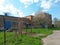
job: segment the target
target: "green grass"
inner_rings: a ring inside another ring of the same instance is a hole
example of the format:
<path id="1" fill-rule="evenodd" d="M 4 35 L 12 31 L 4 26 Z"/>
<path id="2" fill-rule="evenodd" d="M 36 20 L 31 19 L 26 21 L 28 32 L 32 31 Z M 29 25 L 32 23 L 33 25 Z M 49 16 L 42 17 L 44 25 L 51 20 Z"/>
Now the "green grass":
<path id="1" fill-rule="evenodd" d="M 60 30 L 60 28 L 50 28 L 48 29 L 55 30 Z"/>
<path id="2" fill-rule="evenodd" d="M 31 29 L 26 29 L 23 31 L 27 32 L 36 33 L 45 34 L 46 36 L 53 33 L 53 30 L 52 29 L 40 28 L 33 28 Z"/>
<path id="3" fill-rule="evenodd" d="M 0 45 L 2 45 L 4 41 L 3 38 L 4 40 L 4 36 L 2 32 L 0 32 Z"/>
<path id="4" fill-rule="evenodd" d="M 6 32 L 6 45 L 42 45 L 43 43 L 41 39 L 43 38 L 41 36 L 37 37 L 31 37 L 33 36 L 23 34 L 21 38 L 21 36 L 20 34 L 17 38 L 14 34 L 15 33 L 10 32 Z M 33 27 L 32 32 L 31 31 L 31 29 L 27 29 L 27 32 L 30 32 L 33 34 L 37 34 L 35 33 L 41 34 L 45 34 L 45 36 L 44 37 L 53 33 L 51 32 L 54 30 L 49 29 L 37 28 L 36 29 L 34 28 Z M 0 32 L 0 45 L 4 45 L 3 41 L 4 43 L 4 33 L 2 32 Z M 26 31 L 26 29 L 23 30 Z M 22 40 L 21 41 L 21 39 L 22 39 Z"/>
<path id="5" fill-rule="evenodd" d="M 26 35 L 22 35 L 22 38 L 20 34 L 19 37 L 17 37 L 11 32 L 6 32 L 6 45 L 42 45 L 41 39 L 40 41 L 38 38 L 36 38 Z M 0 32 L 0 45 L 4 45 L 4 36 L 3 34 L 2 36 L 3 32 Z"/>

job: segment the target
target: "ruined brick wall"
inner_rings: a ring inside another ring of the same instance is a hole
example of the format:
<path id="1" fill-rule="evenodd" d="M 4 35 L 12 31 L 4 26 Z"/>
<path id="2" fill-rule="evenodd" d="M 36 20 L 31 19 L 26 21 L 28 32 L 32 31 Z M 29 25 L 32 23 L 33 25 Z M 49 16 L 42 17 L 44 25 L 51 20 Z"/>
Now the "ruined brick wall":
<path id="1" fill-rule="evenodd" d="M 1 31 L 4 27 L 3 18 L 3 16 L 0 16 L 0 29 Z"/>
<path id="2" fill-rule="evenodd" d="M 33 25 L 33 17 L 35 17 L 31 15 L 29 16 L 24 17 L 28 19 L 29 19 L 29 23 Z"/>
<path id="3" fill-rule="evenodd" d="M 22 21 L 20 20 L 18 20 L 18 17 L 6 16 L 1 16 L 0 14 L 0 29 L 3 28 L 4 28 L 4 19 L 6 21 L 10 21 L 11 25 L 10 30 L 17 29 L 21 28 L 17 26 L 19 25 L 18 24 L 20 23 L 17 23 Z M 19 19 L 20 19 L 21 18 L 19 18 Z"/>
<path id="4" fill-rule="evenodd" d="M 11 29 L 15 28 L 16 30 L 18 27 L 18 21 L 17 17 L 15 17 L 5 16 L 5 21 L 10 21 L 11 25 Z"/>

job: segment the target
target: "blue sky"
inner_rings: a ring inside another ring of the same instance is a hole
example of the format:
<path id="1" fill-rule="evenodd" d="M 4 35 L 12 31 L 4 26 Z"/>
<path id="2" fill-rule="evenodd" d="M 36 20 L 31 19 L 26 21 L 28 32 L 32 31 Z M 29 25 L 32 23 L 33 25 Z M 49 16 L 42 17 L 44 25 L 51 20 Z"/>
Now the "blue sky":
<path id="1" fill-rule="evenodd" d="M 51 14 L 53 19 L 55 17 L 56 17 L 60 19 L 60 0 L 0 0 L 0 13 L 1 15 L 6 12 L 8 12 L 12 14 L 10 16 L 22 17 L 30 15 L 34 15 L 36 13 L 34 12 L 40 11 L 47 12 Z"/>

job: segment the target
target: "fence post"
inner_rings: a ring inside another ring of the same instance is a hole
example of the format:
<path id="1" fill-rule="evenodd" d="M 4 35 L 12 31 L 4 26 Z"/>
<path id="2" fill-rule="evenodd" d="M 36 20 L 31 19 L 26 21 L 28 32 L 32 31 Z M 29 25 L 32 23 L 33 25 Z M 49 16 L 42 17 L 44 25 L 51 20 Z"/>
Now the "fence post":
<path id="1" fill-rule="evenodd" d="M 3 15 L 3 19 L 4 27 L 4 45 L 6 45 L 6 33 L 5 22 L 5 17 Z"/>

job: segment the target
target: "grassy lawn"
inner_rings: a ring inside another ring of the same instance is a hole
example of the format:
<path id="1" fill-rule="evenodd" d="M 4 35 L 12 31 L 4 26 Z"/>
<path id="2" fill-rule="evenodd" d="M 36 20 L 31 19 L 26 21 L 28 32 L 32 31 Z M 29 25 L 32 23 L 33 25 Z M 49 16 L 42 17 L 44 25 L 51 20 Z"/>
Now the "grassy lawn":
<path id="1" fill-rule="evenodd" d="M 20 37 L 17 37 L 13 34 L 15 33 L 10 32 L 6 32 L 6 43 L 7 41 L 6 45 L 42 45 L 43 43 L 41 39 L 42 37 L 41 36 L 37 37 L 33 37 L 28 35 L 23 34 L 21 38 L 21 35 L 18 36 Z M 52 33 L 52 30 L 50 29 L 46 29 L 40 28 L 36 29 L 34 28 L 33 27 L 32 32 L 31 31 L 31 29 L 27 29 L 27 32 L 29 32 L 36 34 L 36 33 L 41 34 L 45 34 L 45 36 L 46 36 Z M 4 33 L 2 32 L 0 32 L 0 45 L 4 45 L 3 41 L 4 43 Z M 26 31 L 26 29 L 23 30 Z M 22 40 L 21 41 L 21 39 L 22 39 Z"/>
<path id="2" fill-rule="evenodd" d="M 6 45 L 42 45 L 41 39 L 40 41 L 38 38 L 31 37 L 27 35 L 22 35 L 22 38 L 20 34 L 19 37 L 13 36 L 15 35 L 11 32 L 7 32 L 6 35 L 6 43 L 7 41 Z M 4 45 L 4 37 L 3 32 L 0 32 L 0 45 Z M 21 39 L 22 39 L 22 40 L 21 41 Z"/>
<path id="3" fill-rule="evenodd" d="M 52 32 L 53 30 L 52 29 L 48 29 L 42 28 L 33 28 L 31 29 L 26 29 L 23 31 L 27 32 L 36 33 L 45 34 L 46 36 L 54 32 Z"/>
<path id="4" fill-rule="evenodd" d="M 60 30 L 60 28 L 50 28 L 48 29 L 55 30 Z"/>

